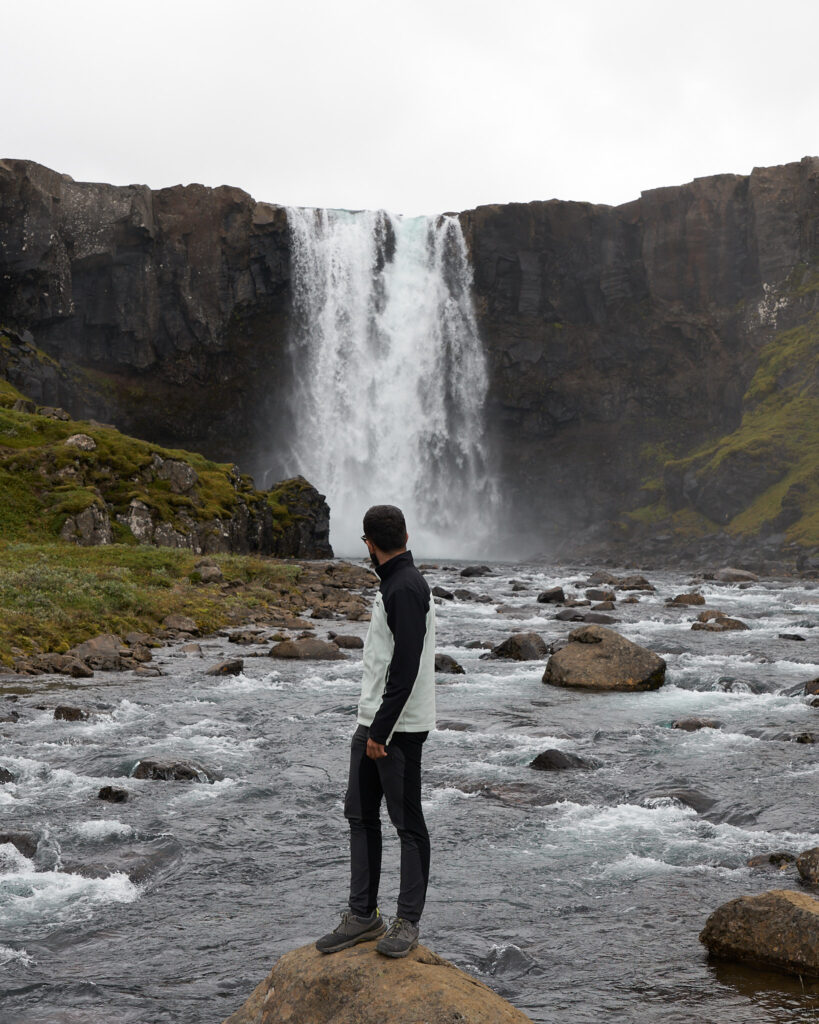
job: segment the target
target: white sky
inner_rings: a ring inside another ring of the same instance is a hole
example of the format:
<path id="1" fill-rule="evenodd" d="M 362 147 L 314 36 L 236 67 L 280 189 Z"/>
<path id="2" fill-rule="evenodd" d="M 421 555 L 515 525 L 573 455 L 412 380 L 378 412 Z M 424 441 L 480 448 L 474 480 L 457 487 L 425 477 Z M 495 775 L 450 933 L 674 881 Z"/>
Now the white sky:
<path id="1" fill-rule="evenodd" d="M 749 173 L 751 169 L 819 154 L 819 4 L 814 0 L 707 0 L 402 0 L 136 0 L 0 0 L 0 156 L 33 159 L 79 179 L 157 187 L 192 182 L 241 186 L 259 200 L 294 205 L 379 208 L 413 214 L 465 209 L 479 204 L 557 198 L 621 204 L 645 190 L 719 172 Z"/>

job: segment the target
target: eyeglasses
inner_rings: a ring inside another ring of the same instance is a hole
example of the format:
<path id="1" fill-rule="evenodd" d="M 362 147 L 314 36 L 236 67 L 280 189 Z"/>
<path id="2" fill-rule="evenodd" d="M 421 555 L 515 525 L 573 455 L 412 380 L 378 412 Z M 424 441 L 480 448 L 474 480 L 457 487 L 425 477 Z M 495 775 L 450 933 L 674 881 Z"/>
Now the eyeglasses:
<path id="1" fill-rule="evenodd" d="M 361 540 L 366 543 L 368 539 L 366 535 L 362 534 L 361 536 Z"/>

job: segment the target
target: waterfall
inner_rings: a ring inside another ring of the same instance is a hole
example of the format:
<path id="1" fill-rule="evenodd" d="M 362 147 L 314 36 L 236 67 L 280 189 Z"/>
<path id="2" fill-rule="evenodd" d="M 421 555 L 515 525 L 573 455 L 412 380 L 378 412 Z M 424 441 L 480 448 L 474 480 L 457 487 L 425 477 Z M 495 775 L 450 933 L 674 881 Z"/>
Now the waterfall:
<path id="1" fill-rule="evenodd" d="M 488 464 L 483 413 L 487 386 L 487 372 L 473 305 L 471 267 L 459 220 L 453 216 L 402 218 L 381 212 L 288 209 L 291 240 L 293 313 L 290 344 L 294 365 L 291 472 L 300 472 L 326 494 L 331 510 L 331 540 L 337 553 L 360 555 L 362 514 L 371 504 L 394 503 L 404 509 L 413 549 L 428 556 L 485 555 L 494 535 L 495 488 Z"/>

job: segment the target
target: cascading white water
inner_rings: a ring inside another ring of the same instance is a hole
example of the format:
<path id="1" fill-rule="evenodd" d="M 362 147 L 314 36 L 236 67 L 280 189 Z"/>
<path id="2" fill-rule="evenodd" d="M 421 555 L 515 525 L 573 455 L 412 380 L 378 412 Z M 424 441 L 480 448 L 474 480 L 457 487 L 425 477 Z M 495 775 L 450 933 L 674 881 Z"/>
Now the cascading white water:
<path id="1" fill-rule="evenodd" d="M 495 488 L 488 465 L 483 416 L 488 376 L 472 299 L 472 274 L 461 226 L 456 216 L 404 219 L 384 213 L 288 209 L 292 247 L 293 315 L 291 349 L 294 360 L 293 439 L 290 471 L 301 473 L 326 494 L 331 510 L 331 541 L 338 554 L 361 554 L 361 516 L 370 504 L 389 503 L 404 508 L 415 554 L 459 556 L 485 554 L 494 531 Z"/>

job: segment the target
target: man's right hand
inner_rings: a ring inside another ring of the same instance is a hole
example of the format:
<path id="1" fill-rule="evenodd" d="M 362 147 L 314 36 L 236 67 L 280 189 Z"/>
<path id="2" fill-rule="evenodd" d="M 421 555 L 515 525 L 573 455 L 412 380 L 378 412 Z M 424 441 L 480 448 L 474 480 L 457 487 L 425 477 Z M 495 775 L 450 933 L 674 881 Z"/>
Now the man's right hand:
<path id="1" fill-rule="evenodd" d="M 377 743 L 371 739 L 367 739 L 366 755 L 372 759 L 379 759 L 387 756 L 387 751 L 385 745 Z"/>

